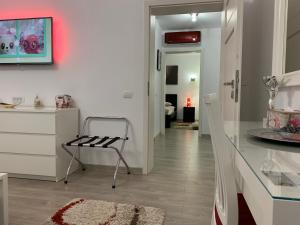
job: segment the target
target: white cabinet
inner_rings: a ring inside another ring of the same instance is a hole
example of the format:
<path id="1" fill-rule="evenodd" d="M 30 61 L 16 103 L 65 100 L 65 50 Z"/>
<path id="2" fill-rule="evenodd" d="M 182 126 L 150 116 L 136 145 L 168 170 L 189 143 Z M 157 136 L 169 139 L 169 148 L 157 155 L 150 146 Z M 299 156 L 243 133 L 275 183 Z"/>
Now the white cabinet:
<path id="1" fill-rule="evenodd" d="M 0 172 L 7 172 L 9 176 L 36 179 L 41 179 L 57 181 L 61 180 L 65 175 L 70 158 L 70 156 L 61 148 L 61 144 L 70 140 L 75 137 L 78 133 L 79 113 L 78 109 L 72 108 L 68 109 L 42 108 L 22 107 L 24 108 L 6 109 L 0 108 Z M 74 164 L 72 171 L 77 169 L 78 165 Z"/>

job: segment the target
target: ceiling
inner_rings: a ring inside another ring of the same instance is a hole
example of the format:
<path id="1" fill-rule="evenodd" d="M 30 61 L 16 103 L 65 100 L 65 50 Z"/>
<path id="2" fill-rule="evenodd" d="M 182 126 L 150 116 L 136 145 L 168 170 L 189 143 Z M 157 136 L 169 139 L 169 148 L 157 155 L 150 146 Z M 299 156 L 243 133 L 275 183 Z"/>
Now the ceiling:
<path id="1" fill-rule="evenodd" d="M 163 31 L 164 30 L 174 30 L 195 29 L 199 29 L 212 28 L 221 27 L 221 12 L 211 12 L 207 13 L 200 13 L 198 14 L 198 18 L 196 22 L 192 22 L 191 15 L 192 14 L 184 14 L 172 15 L 158 16 L 156 17 Z"/>

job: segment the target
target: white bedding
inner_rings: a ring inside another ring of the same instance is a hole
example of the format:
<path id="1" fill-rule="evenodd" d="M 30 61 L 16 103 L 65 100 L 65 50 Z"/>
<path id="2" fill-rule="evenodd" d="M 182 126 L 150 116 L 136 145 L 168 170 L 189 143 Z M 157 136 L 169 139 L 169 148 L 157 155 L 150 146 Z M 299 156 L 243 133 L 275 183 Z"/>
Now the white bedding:
<path id="1" fill-rule="evenodd" d="M 175 107 L 173 106 L 165 106 L 165 114 L 168 115 L 172 115 L 174 113 L 175 109 Z"/>

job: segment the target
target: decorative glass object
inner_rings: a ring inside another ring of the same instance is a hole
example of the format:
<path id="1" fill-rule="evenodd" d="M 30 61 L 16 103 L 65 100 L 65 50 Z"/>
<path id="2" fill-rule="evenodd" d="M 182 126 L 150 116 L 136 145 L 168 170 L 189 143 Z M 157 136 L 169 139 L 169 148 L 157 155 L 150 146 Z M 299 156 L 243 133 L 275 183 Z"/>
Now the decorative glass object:
<path id="1" fill-rule="evenodd" d="M 268 90 L 269 96 L 269 100 L 268 105 L 269 103 L 269 109 L 274 109 L 274 100 L 278 94 L 279 87 L 280 83 L 276 76 L 265 76 L 264 78 L 263 76 L 263 81 L 267 90 Z"/>

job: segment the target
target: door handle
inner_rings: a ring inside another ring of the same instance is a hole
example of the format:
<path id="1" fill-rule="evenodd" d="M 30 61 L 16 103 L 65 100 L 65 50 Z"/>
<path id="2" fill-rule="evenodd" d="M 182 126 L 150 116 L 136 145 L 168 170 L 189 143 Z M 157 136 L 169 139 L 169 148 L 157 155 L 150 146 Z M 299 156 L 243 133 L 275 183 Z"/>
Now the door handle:
<path id="1" fill-rule="evenodd" d="M 239 89 L 240 75 L 240 71 L 238 70 L 236 70 L 235 79 L 235 101 L 236 103 L 239 102 Z"/>
<path id="2" fill-rule="evenodd" d="M 223 85 L 226 86 L 232 86 L 230 87 L 234 88 L 235 82 L 233 79 L 232 81 L 228 82 L 224 82 Z"/>

